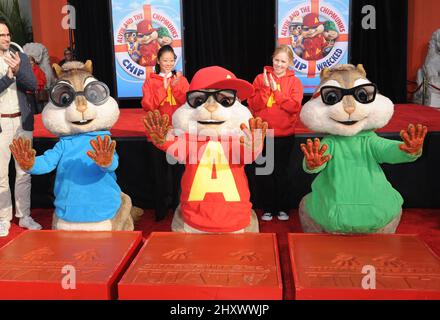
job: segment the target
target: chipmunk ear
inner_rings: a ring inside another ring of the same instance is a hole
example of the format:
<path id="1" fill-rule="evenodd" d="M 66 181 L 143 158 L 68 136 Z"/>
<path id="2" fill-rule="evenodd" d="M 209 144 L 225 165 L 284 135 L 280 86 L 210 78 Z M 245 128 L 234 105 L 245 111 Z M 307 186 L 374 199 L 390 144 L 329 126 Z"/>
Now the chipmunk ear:
<path id="1" fill-rule="evenodd" d="M 320 76 L 321 80 L 330 77 L 331 72 L 330 68 L 325 68 L 321 71 Z"/>
<path id="2" fill-rule="evenodd" d="M 62 73 L 62 69 L 59 65 L 55 63 L 55 64 L 52 65 L 52 67 L 54 70 L 57 77 L 58 78 L 60 77 Z"/>
<path id="3" fill-rule="evenodd" d="M 359 73 L 361 73 L 362 76 L 366 78 L 366 72 L 362 64 L 358 64 L 356 68 Z"/>
<path id="4" fill-rule="evenodd" d="M 93 74 L 93 65 L 91 60 L 87 60 L 84 66 L 84 71 L 89 72 L 87 73 Z"/>

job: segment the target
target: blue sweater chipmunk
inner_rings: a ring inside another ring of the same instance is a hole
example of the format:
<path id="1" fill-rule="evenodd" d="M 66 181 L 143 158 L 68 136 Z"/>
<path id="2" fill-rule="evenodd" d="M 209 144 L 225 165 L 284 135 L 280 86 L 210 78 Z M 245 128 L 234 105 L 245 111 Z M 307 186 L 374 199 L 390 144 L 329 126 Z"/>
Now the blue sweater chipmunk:
<path id="1" fill-rule="evenodd" d="M 53 149 L 48 150 L 42 155 L 35 158 L 35 150 L 31 149 L 30 141 L 14 140 L 11 150 L 15 158 L 22 168 L 32 174 L 39 175 L 48 173 L 56 169 L 56 176 L 54 189 L 55 199 L 54 203 L 55 209 L 53 229 L 102 231 L 109 230 L 130 230 L 134 229 L 132 214 L 137 214 L 132 206 L 130 197 L 122 193 L 117 181 L 115 171 L 118 166 L 118 157 L 115 150 L 116 142 L 111 140 L 109 129 L 118 121 L 119 113 L 117 102 L 110 96 L 108 86 L 92 77 L 92 61 L 84 63 L 75 61 L 66 63 L 61 67 L 53 65 L 59 79 L 50 92 L 50 100 L 43 110 L 42 117 L 44 126 L 52 133 L 60 137 Z"/>

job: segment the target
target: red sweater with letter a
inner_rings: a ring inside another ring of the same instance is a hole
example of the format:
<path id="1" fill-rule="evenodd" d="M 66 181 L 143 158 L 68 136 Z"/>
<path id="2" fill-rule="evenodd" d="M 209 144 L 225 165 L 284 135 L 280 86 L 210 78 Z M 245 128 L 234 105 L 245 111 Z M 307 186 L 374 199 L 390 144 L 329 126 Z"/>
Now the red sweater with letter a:
<path id="1" fill-rule="evenodd" d="M 184 222 L 195 229 L 207 232 L 234 232 L 245 228 L 249 225 L 252 205 L 250 201 L 250 195 L 247 178 L 244 169 L 245 164 L 251 163 L 261 151 L 252 152 L 241 145 L 238 137 L 218 141 L 212 140 L 208 137 L 199 137 L 186 134 L 176 137 L 162 145 L 157 147 L 173 156 L 181 162 L 185 162 L 185 170 L 181 183 L 182 190 L 181 199 L 181 208 Z"/>
<path id="2" fill-rule="evenodd" d="M 286 74 L 280 78 L 276 77 L 272 67 L 265 67 L 269 79 L 271 73 L 278 86 L 278 90 L 272 92 L 271 88 L 264 85 L 264 74 L 258 75 L 253 82 L 254 90 L 254 95 L 248 99 L 249 107 L 255 117 L 259 117 L 268 122 L 269 129 L 274 129 L 275 136 L 286 136 L 293 135 L 295 126 L 301 106 L 303 95 L 303 88 L 299 79 L 295 76 L 293 71 L 287 70 Z"/>
<path id="3" fill-rule="evenodd" d="M 186 102 L 186 94 L 189 88 L 189 84 L 187 80 L 184 76 L 181 76 L 176 85 L 172 85 L 177 76 L 173 75 L 170 79 L 170 84 L 167 91 L 164 87 L 164 77 L 154 73 L 148 73 L 142 88 L 143 96 L 141 103 L 144 110 L 149 111 L 159 110 L 161 114 L 168 114 L 171 123 L 173 112 L 179 107 Z"/>

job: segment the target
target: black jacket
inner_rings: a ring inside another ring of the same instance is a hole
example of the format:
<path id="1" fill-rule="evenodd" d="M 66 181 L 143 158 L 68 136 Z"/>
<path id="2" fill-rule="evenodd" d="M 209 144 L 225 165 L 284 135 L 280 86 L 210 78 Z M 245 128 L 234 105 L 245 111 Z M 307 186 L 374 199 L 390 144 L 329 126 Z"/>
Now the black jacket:
<path id="1" fill-rule="evenodd" d="M 30 105 L 26 96 L 26 91 L 30 91 L 34 92 L 37 88 L 37 81 L 33 73 L 28 57 L 23 53 L 19 52 L 19 54 L 21 61 L 18 73 L 16 74 L 15 79 L 10 79 L 7 75 L 3 76 L 0 80 L 0 94 L 16 81 L 17 86 L 17 90 L 20 112 L 21 112 L 22 126 L 25 131 L 33 131 L 34 127 L 33 111 Z M 0 133 L 1 131 L 1 125 L 0 127 Z"/>

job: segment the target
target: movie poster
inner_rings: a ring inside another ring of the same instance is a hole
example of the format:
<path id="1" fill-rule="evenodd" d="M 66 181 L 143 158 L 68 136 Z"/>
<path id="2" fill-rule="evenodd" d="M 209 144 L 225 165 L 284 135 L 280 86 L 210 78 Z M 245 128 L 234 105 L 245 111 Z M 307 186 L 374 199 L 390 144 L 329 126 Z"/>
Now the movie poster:
<path id="1" fill-rule="evenodd" d="M 112 8 L 113 30 L 115 61 L 117 92 L 118 98 L 136 98 L 142 96 L 142 87 L 147 73 L 152 72 L 156 62 L 158 49 L 165 45 L 171 45 L 177 56 L 175 69 L 183 72 L 182 63 L 183 59 L 181 13 L 181 0 L 158 0 L 136 1 L 112 0 Z"/>
<path id="2" fill-rule="evenodd" d="M 319 75 L 321 70 L 326 67 L 331 68 L 338 64 L 344 64 L 349 62 L 349 34 L 350 12 L 350 0 L 278 0 L 277 17 L 277 40 L 278 44 L 289 45 L 294 54 L 294 65 L 293 69 L 296 75 L 302 82 L 304 89 L 304 93 L 312 94 L 319 84 Z"/>

